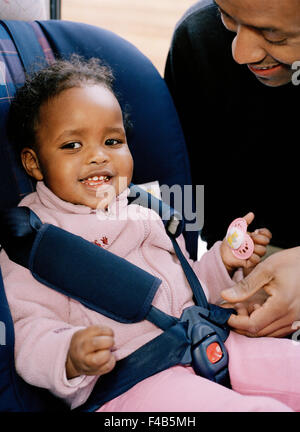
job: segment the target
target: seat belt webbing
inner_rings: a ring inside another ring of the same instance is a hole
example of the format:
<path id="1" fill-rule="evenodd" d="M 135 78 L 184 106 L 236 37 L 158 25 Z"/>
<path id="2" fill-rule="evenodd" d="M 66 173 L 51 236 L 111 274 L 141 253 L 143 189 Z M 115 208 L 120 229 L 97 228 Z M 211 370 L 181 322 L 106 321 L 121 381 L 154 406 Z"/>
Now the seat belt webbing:
<path id="1" fill-rule="evenodd" d="M 176 255 L 180 262 L 186 277 L 192 290 L 196 300 L 197 305 L 207 309 L 209 309 L 208 301 L 207 300 L 204 291 L 200 282 L 198 278 L 181 250 L 175 238 L 171 234 L 170 236 Z"/>

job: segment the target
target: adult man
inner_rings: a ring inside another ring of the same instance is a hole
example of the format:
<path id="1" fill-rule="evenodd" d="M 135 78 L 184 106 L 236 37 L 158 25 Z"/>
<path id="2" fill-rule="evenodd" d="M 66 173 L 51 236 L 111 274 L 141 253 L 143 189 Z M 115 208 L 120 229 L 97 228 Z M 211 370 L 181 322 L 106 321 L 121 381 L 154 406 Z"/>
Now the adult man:
<path id="1" fill-rule="evenodd" d="M 166 65 L 165 78 L 173 96 L 183 127 L 190 156 L 193 180 L 194 184 L 205 184 L 204 227 L 201 235 L 208 243 L 208 247 L 224 236 L 224 226 L 234 218 L 251 211 L 256 214 L 255 223 L 257 227 L 266 226 L 273 232 L 272 244 L 284 248 L 300 245 L 300 227 L 297 209 L 299 159 L 296 153 L 299 125 L 299 87 L 292 83 L 293 63 L 300 60 L 300 2 L 296 0 L 222 0 L 202 0 L 190 9 L 177 25 Z"/>
<path id="2" fill-rule="evenodd" d="M 224 226 L 234 218 L 251 210 L 256 214 L 256 226 L 267 226 L 273 233 L 272 244 L 282 248 L 291 248 L 300 244 L 300 226 L 297 208 L 299 159 L 297 155 L 299 88 L 299 74 L 293 68 L 300 59 L 300 0 L 201 0 L 187 12 L 176 27 L 166 65 L 165 78 L 172 94 L 181 120 L 190 155 L 193 183 L 205 185 L 204 227 L 201 235 L 208 243 L 208 247 L 224 236 Z M 290 332 L 293 321 L 300 320 L 300 291 L 298 283 L 300 276 L 300 248 L 293 248 L 271 256 L 257 267 L 233 292 L 223 295 L 227 300 L 232 302 L 244 300 L 263 286 L 270 296 L 267 302 L 248 317 L 232 317 L 230 324 L 248 334 L 282 336 Z"/>

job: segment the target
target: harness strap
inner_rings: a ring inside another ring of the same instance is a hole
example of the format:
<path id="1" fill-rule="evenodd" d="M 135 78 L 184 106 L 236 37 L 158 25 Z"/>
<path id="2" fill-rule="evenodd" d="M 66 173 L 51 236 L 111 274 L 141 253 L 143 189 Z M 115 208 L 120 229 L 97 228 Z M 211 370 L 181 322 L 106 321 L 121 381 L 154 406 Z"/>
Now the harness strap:
<path id="1" fill-rule="evenodd" d="M 179 321 L 178 319 L 163 312 L 152 305 L 146 317 L 146 319 L 154 324 L 163 330 L 167 330 L 168 329 Z"/>
<path id="2" fill-rule="evenodd" d="M 196 304 L 205 308 L 208 308 L 208 303 L 204 291 L 200 282 L 196 275 L 180 248 L 174 236 L 169 233 L 169 237 L 170 237 L 176 254 L 180 262 L 186 277 L 192 290 L 196 300 Z"/>

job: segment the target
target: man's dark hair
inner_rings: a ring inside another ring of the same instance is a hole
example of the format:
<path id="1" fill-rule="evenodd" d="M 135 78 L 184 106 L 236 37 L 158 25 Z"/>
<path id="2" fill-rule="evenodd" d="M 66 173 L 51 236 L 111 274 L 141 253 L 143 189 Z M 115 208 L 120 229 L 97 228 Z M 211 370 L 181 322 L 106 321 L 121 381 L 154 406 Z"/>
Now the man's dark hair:
<path id="1" fill-rule="evenodd" d="M 8 137 L 14 144 L 19 152 L 25 147 L 36 148 L 36 129 L 38 125 L 40 108 L 48 100 L 60 94 L 64 90 L 75 87 L 79 87 L 85 84 L 99 84 L 104 86 L 114 94 L 113 86 L 114 78 L 112 71 L 108 66 L 102 64 L 99 59 L 93 58 L 86 60 L 74 53 L 68 60 L 57 60 L 48 66 L 39 70 L 26 78 L 24 85 L 17 90 L 10 108 L 7 125 Z M 128 114 L 123 112 L 124 124 L 126 130 L 130 125 L 128 118 Z"/>

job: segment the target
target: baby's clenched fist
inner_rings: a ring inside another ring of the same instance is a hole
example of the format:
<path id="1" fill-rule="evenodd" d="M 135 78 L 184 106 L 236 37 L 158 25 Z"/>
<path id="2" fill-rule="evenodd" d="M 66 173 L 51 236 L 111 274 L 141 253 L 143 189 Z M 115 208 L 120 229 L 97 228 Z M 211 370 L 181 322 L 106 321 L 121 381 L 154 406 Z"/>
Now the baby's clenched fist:
<path id="1" fill-rule="evenodd" d="M 91 326 L 85 329 L 80 330 L 74 334 L 71 340 L 66 362 L 66 373 L 68 379 L 74 378 L 81 375 L 102 375 L 111 371 L 114 367 L 116 363 L 115 357 L 111 350 L 114 344 L 114 335 L 112 329 L 102 326 Z"/>

